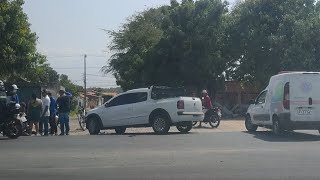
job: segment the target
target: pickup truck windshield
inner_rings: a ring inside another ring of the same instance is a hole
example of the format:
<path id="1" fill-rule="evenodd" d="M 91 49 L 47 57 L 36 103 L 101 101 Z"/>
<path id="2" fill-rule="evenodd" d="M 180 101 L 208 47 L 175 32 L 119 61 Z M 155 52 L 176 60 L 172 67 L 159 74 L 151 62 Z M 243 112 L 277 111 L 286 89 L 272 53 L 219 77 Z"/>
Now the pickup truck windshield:
<path id="1" fill-rule="evenodd" d="M 152 90 L 151 94 L 151 98 L 156 100 L 159 99 L 172 98 L 177 97 L 186 96 L 186 90 L 183 88 L 179 88 L 165 87 L 161 87 L 157 86 L 159 87 L 153 87 Z"/>

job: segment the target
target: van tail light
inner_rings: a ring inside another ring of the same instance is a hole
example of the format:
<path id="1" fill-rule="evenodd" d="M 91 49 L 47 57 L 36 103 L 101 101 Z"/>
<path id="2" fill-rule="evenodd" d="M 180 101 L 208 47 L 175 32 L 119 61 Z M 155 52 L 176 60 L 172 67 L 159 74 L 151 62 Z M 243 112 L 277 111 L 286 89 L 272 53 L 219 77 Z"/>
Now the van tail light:
<path id="1" fill-rule="evenodd" d="M 283 103 L 283 105 L 284 109 L 285 109 L 289 110 L 290 108 L 290 90 L 289 92 L 290 87 L 289 82 L 287 82 L 284 87 Z"/>
<path id="2" fill-rule="evenodd" d="M 312 98 L 310 96 L 308 100 L 309 101 L 309 105 L 312 105 L 313 103 Z"/>
<path id="3" fill-rule="evenodd" d="M 177 109 L 184 109 L 184 101 L 183 100 L 179 100 L 177 103 Z"/>

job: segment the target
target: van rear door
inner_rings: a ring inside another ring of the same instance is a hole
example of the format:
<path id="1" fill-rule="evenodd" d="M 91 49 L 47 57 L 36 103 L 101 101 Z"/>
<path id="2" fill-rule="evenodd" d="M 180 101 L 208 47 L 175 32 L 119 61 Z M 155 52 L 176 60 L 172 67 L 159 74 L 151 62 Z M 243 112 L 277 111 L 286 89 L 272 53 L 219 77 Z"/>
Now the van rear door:
<path id="1" fill-rule="evenodd" d="M 290 76 L 289 91 L 289 100 L 290 100 L 289 104 L 291 119 L 293 121 L 320 121 L 320 77 L 319 73 L 303 73 L 301 74 L 297 74 L 291 77 Z M 284 105 L 287 103 L 284 97 Z M 286 92 L 283 93 L 286 94 Z"/>

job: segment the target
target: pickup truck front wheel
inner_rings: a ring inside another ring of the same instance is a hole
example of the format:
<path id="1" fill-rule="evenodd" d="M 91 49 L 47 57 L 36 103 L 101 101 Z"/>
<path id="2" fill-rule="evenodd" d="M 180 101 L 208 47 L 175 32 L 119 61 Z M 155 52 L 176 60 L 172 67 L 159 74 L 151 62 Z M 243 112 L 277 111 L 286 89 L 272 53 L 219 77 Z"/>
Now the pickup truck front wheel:
<path id="1" fill-rule="evenodd" d="M 125 127 L 119 127 L 115 128 L 115 130 L 116 134 L 120 135 L 125 133 L 126 129 Z"/>
<path id="2" fill-rule="evenodd" d="M 98 135 L 100 132 L 100 127 L 98 119 L 95 117 L 90 117 L 88 120 L 88 125 L 87 127 L 90 134 L 91 135 Z"/>
<path id="3" fill-rule="evenodd" d="M 186 122 L 181 122 L 177 124 L 176 128 L 182 133 L 188 133 L 192 128 L 193 124 L 194 123 L 190 121 L 190 122 L 188 121 Z"/>
<path id="4" fill-rule="evenodd" d="M 170 121 L 163 115 L 158 115 L 154 117 L 152 121 L 152 127 L 155 133 L 158 134 L 167 134 L 170 128 Z"/>

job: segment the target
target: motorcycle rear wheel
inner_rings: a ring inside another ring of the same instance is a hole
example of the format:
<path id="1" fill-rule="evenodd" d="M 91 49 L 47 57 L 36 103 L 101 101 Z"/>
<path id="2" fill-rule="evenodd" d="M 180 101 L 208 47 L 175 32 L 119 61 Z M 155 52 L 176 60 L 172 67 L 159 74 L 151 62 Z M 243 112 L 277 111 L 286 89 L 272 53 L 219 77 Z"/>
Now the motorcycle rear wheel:
<path id="1" fill-rule="evenodd" d="M 218 115 L 214 114 L 213 113 L 210 117 L 210 119 L 209 123 L 212 128 L 217 128 L 220 124 L 220 119 Z"/>

